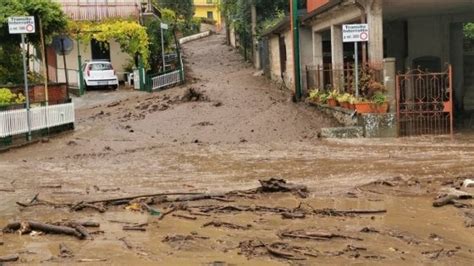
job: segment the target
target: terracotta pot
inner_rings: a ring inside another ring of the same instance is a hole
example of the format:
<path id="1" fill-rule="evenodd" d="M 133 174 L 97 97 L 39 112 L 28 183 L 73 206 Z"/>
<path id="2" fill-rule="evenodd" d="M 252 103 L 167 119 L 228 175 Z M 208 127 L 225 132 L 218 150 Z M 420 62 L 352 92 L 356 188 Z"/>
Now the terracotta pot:
<path id="1" fill-rule="evenodd" d="M 371 102 L 367 102 L 363 103 L 356 103 L 355 106 L 357 113 L 387 113 L 388 109 L 388 103 L 379 104 L 369 103 Z"/>
<path id="2" fill-rule="evenodd" d="M 340 106 L 343 108 L 350 109 L 349 104 L 348 102 L 339 102 Z"/>
<path id="3" fill-rule="evenodd" d="M 327 104 L 328 102 L 328 105 L 332 107 L 336 107 L 337 106 L 337 102 L 336 99 L 328 99 Z"/>

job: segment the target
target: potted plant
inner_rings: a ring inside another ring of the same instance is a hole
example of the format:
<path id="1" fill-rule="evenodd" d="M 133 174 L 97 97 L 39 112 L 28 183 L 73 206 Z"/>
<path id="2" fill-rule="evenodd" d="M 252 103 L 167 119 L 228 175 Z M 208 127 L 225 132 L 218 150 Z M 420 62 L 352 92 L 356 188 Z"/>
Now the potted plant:
<path id="1" fill-rule="evenodd" d="M 362 99 L 358 99 L 355 104 L 356 109 L 358 114 L 359 113 L 387 113 L 388 109 L 388 104 L 386 100 L 386 96 L 380 92 L 378 92 L 374 94 L 374 96 L 370 99 L 372 100 Z"/>
<path id="2" fill-rule="evenodd" d="M 337 97 L 339 96 L 339 92 L 335 89 L 331 91 L 328 96 L 327 101 L 328 105 L 332 107 L 336 107 L 337 105 Z"/>
<path id="3" fill-rule="evenodd" d="M 357 103 L 357 98 L 355 96 L 351 95 L 350 96 L 348 100 L 348 109 L 354 110 L 356 109 L 355 106 L 356 101 Z"/>
<path id="4" fill-rule="evenodd" d="M 329 95 L 328 93 L 321 93 L 319 97 L 319 102 L 322 104 L 327 104 Z"/>
<path id="5" fill-rule="evenodd" d="M 372 104 L 373 112 L 376 113 L 387 113 L 389 107 L 388 104 L 386 96 L 382 93 L 380 92 L 376 92 L 372 98 L 373 106 Z"/>
<path id="6" fill-rule="evenodd" d="M 312 89 L 314 90 L 310 90 L 308 99 L 313 102 L 319 102 L 319 98 L 321 93 L 319 89 Z"/>
<path id="7" fill-rule="evenodd" d="M 351 96 L 349 93 L 345 93 L 343 94 L 338 96 L 337 100 L 340 106 L 347 109 L 351 108 L 349 106 L 349 100 Z"/>

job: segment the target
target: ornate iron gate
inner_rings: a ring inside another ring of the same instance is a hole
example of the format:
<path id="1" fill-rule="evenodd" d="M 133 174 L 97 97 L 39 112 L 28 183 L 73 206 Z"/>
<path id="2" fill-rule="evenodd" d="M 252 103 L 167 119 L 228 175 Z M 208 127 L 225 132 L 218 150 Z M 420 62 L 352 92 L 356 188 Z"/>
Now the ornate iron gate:
<path id="1" fill-rule="evenodd" d="M 404 74 L 397 75 L 396 85 L 397 89 L 397 107 L 398 129 L 399 136 L 434 135 L 453 134 L 453 97 L 452 74 L 452 68 L 450 65 L 445 72 L 437 73 L 426 72 L 419 69 L 411 70 Z"/>

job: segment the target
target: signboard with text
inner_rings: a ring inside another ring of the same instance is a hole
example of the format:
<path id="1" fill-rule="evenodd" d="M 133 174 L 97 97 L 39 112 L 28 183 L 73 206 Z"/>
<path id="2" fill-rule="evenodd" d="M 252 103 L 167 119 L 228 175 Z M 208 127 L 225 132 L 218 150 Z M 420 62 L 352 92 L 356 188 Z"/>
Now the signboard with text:
<path id="1" fill-rule="evenodd" d="M 35 33 L 35 21 L 33 16 L 25 16 L 23 17 L 9 17 L 8 19 L 9 33 L 12 34 L 28 34 Z"/>
<path id="2" fill-rule="evenodd" d="M 343 42 L 365 42 L 369 41 L 369 29 L 368 24 L 346 24 L 342 25 L 343 38 Z"/>

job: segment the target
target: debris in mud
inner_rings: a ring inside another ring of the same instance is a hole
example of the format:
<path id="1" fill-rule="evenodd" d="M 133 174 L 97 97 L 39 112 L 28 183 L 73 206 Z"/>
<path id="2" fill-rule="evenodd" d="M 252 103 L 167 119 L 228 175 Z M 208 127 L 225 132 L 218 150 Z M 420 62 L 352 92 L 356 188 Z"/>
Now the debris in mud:
<path id="1" fill-rule="evenodd" d="M 471 211 L 467 211 L 464 213 L 465 217 L 465 226 L 468 227 L 474 227 L 474 210 L 469 210 Z"/>
<path id="2" fill-rule="evenodd" d="M 370 227 L 365 227 L 361 229 L 360 232 L 367 233 L 380 233 L 379 231 L 374 228 Z"/>
<path id="3" fill-rule="evenodd" d="M 146 231 L 145 225 L 146 226 L 148 225 L 146 224 L 142 224 L 144 225 L 131 226 L 127 226 L 127 225 L 122 227 L 123 230 L 126 231 Z"/>
<path id="4" fill-rule="evenodd" d="M 182 218 L 182 219 L 191 220 L 197 220 L 197 217 L 193 216 L 191 216 L 183 214 L 172 214 L 173 217 Z"/>
<path id="5" fill-rule="evenodd" d="M 215 125 L 213 123 L 206 121 L 202 122 L 201 122 L 191 125 L 194 126 L 199 126 L 203 127 Z"/>
<path id="6" fill-rule="evenodd" d="M 362 241 L 363 239 L 356 237 L 348 236 L 319 230 L 317 231 L 293 230 L 295 231 L 282 231 L 277 235 L 281 238 L 288 238 L 303 239 L 312 240 L 325 241 L 338 238 L 339 239 L 348 239 L 353 240 Z"/>
<path id="7" fill-rule="evenodd" d="M 78 144 L 76 141 L 72 140 L 70 142 L 69 140 L 66 144 L 66 145 L 71 146 L 77 146 Z"/>
<path id="8" fill-rule="evenodd" d="M 287 183 L 287 181 L 283 179 L 277 178 L 271 178 L 267 180 L 259 180 L 261 187 L 256 190 L 259 192 L 267 193 L 282 192 L 291 192 L 295 193 L 301 197 L 305 199 L 308 195 L 308 190 L 306 186 L 302 185 L 298 185 L 291 183 Z"/>
<path id="9" fill-rule="evenodd" d="M 117 106 L 121 104 L 121 103 L 120 99 L 119 101 L 115 101 L 107 105 L 108 108 L 109 106 L 109 108 Z"/>
<path id="10" fill-rule="evenodd" d="M 212 106 L 216 107 L 220 107 L 224 104 L 222 102 L 218 101 L 212 104 L 214 105 Z"/>
<path id="11" fill-rule="evenodd" d="M 18 261 L 19 257 L 19 255 L 17 254 L 11 254 L 13 255 L 0 256 L 0 263 L 7 262 L 13 262 Z"/>
<path id="12" fill-rule="evenodd" d="M 265 244 L 264 242 L 256 240 L 241 241 L 238 247 L 240 250 L 239 254 L 244 255 L 248 258 L 269 255 L 273 257 L 282 259 L 291 260 L 306 260 L 306 256 L 314 257 L 318 257 L 319 252 L 311 249 L 310 248 L 294 246 L 287 243 L 281 242 L 277 242 L 269 244 Z"/>
<path id="13" fill-rule="evenodd" d="M 231 229 L 243 230 L 247 230 L 251 228 L 253 226 L 249 224 L 248 224 L 245 226 L 243 226 L 231 223 L 218 221 L 210 221 L 212 222 L 205 223 L 202 227 L 214 226 L 215 227 L 225 227 Z"/>
<path id="14" fill-rule="evenodd" d="M 64 243 L 60 243 L 62 244 L 59 244 L 59 257 L 64 258 L 69 258 L 74 257 L 72 250 L 70 250 Z"/>
<path id="15" fill-rule="evenodd" d="M 128 249 L 133 249 L 133 245 L 124 237 L 118 239 L 122 242 L 123 242 Z"/>
<path id="16" fill-rule="evenodd" d="M 209 99 L 204 93 L 204 92 L 194 88 L 189 88 L 183 95 L 180 100 L 183 102 L 192 102 L 209 101 Z"/>
<path id="17" fill-rule="evenodd" d="M 421 253 L 429 258 L 429 259 L 434 260 L 438 259 L 445 256 L 446 257 L 451 257 L 455 255 L 455 254 L 459 251 L 455 249 L 451 250 L 446 250 L 443 248 L 441 248 L 441 249 L 429 251 L 425 251 Z"/>
<path id="18" fill-rule="evenodd" d="M 46 233 L 55 234 L 62 234 L 74 236 L 80 239 L 89 239 L 91 238 L 89 234 L 86 229 L 82 226 L 78 224 L 71 224 L 71 226 L 55 225 L 37 222 L 29 221 L 25 221 L 23 222 L 14 222 L 7 225 L 2 231 L 5 233 L 13 233 L 17 232 L 21 234 L 27 234 L 33 231 L 38 231 Z"/>
<path id="19" fill-rule="evenodd" d="M 467 188 L 474 187 L 474 180 L 470 179 L 467 179 L 463 181 L 462 186 L 462 187 Z"/>
<path id="20" fill-rule="evenodd" d="M 193 240 L 200 239 L 206 240 L 210 238 L 209 237 L 194 235 L 181 235 L 177 234 L 179 235 L 168 235 L 161 241 L 165 243 L 174 242 L 180 242 Z"/>
<path id="21" fill-rule="evenodd" d="M 352 217 L 356 215 L 366 215 L 379 214 L 383 214 L 387 212 L 388 211 L 384 209 L 374 210 L 339 210 L 328 208 L 324 209 L 314 210 L 314 213 L 319 215 L 330 216 L 347 216 Z"/>
<path id="22" fill-rule="evenodd" d="M 107 210 L 106 209 L 104 205 L 99 203 L 93 204 L 91 204 L 83 202 L 79 202 L 70 208 L 72 212 L 73 211 L 78 211 L 88 208 L 95 210 L 101 213 L 103 213 Z"/>
<path id="23" fill-rule="evenodd" d="M 469 193 L 451 188 L 447 192 L 443 192 L 439 194 L 433 203 L 434 208 L 435 207 L 440 207 L 451 204 L 456 204 L 458 199 L 459 200 L 472 199 L 473 195 Z"/>

